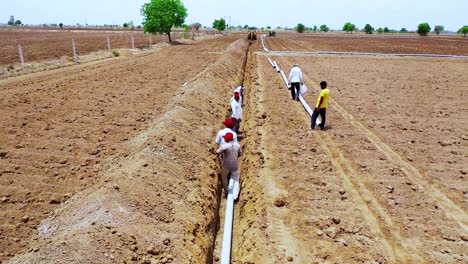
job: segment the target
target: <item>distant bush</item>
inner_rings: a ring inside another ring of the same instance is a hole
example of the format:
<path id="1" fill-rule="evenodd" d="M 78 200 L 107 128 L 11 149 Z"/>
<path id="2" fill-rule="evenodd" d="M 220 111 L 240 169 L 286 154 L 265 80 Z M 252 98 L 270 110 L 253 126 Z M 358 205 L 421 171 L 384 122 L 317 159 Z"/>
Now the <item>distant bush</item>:
<path id="1" fill-rule="evenodd" d="M 328 32 L 329 31 L 329 27 L 326 25 L 324 24 L 320 26 L 320 31 L 323 32 Z"/>
<path id="2" fill-rule="evenodd" d="M 118 50 L 112 50 L 112 53 L 114 57 L 119 57 L 120 55 L 120 54 Z"/>
<path id="3" fill-rule="evenodd" d="M 299 33 L 303 33 L 305 29 L 305 27 L 302 23 L 298 23 L 300 24 L 297 24 L 296 29 L 297 32 Z"/>
<path id="4" fill-rule="evenodd" d="M 464 25 L 463 27 L 459 29 L 458 33 L 463 34 L 465 38 L 468 33 L 468 25 Z"/>
<path id="5" fill-rule="evenodd" d="M 407 29 L 403 27 L 404 28 L 401 28 L 399 32 L 402 33 L 406 33 L 409 31 Z"/>
<path id="6" fill-rule="evenodd" d="M 357 27 L 353 24 L 349 22 L 346 22 L 343 27 L 343 29 L 342 27 L 343 31 L 350 32 L 352 33 L 356 28 Z"/>
<path id="7" fill-rule="evenodd" d="M 220 31 L 220 32 L 226 29 L 226 22 L 224 18 L 220 18 L 219 21 L 217 18 L 213 23 L 213 28 L 214 28 Z"/>
<path id="8" fill-rule="evenodd" d="M 427 23 L 422 23 L 418 25 L 417 33 L 422 36 L 426 36 L 431 30 L 431 28 L 429 24 Z"/>
<path id="9" fill-rule="evenodd" d="M 385 33 L 389 33 L 390 31 L 388 27 L 384 27 L 383 32 Z"/>
<path id="10" fill-rule="evenodd" d="M 366 24 L 364 28 L 365 33 L 368 34 L 372 34 L 374 30 L 374 29 L 370 24 Z"/>
<path id="11" fill-rule="evenodd" d="M 381 34 L 385 31 L 383 30 L 380 26 L 377 30 L 378 33 Z"/>
<path id="12" fill-rule="evenodd" d="M 442 25 L 437 25 L 435 26 L 434 27 L 434 31 L 438 36 L 440 33 L 440 32 L 444 31 L 444 26 Z"/>

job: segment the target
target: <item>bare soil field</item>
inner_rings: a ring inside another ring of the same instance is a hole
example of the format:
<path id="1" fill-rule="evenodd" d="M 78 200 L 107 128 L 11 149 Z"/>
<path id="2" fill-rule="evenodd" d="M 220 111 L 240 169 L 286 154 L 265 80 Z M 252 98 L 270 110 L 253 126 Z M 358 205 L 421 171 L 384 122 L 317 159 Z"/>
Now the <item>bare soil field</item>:
<path id="1" fill-rule="evenodd" d="M 468 55 L 468 39 L 458 35 L 432 36 L 424 37 L 407 35 L 403 36 L 383 35 L 372 34 L 372 36 L 360 34 L 307 34 L 303 35 L 299 34 L 278 34 L 276 37 L 265 37 L 267 47 L 272 50 L 317 51 L 359 52 L 390 53 L 421 54 L 437 54 L 460 55 Z"/>
<path id="2" fill-rule="evenodd" d="M 370 57 L 314 55 L 272 57 L 287 73 L 294 62 L 299 62 L 310 90 L 304 96 L 312 107 L 316 99 L 319 81 L 326 80 L 332 93 L 326 131 L 309 131 L 310 119 L 299 102 L 293 101 L 279 74 L 270 66 L 258 40 L 251 46 L 237 35 L 196 42 L 189 45 L 166 46 L 137 56 L 92 63 L 0 81 L 0 133 L 5 136 L 0 144 L 0 249 L 0 262 L 17 263 L 218 263 L 221 247 L 224 206 L 219 178 L 220 166 L 212 152 L 215 136 L 224 118 L 230 114 L 228 102 L 233 88 L 242 83 L 245 87 L 244 117 L 239 138 L 244 154 L 241 159 L 241 199 L 235 206 L 232 263 L 463 263 L 468 261 L 467 172 L 468 157 L 467 59 Z M 286 40 L 289 45 L 302 48 L 300 41 Z"/>
<path id="3" fill-rule="evenodd" d="M 57 31 L 43 31 L 33 30 L 29 31 L 23 30 L 6 30 L 0 30 L 0 67 L 20 64 L 20 59 L 18 49 L 18 45 L 22 46 L 25 62 L 29 62 L 59 58 L 65 56 L 71 58 L 73 57 L 72 42 L 75 38 L 77 54 L 82 55 L 88 54 L 92 52 L 108 49 L 107 42 L 107 37 L 109 36 L 112 49 L 123 48 L 132 48 L 132 42 L 131 37 L 134 36 L 134 43 L 136 48 L 141 48 L 150 44 L 150 36 L 146 35 L 141 32 L 121 31 Z M 152 44 L 165 41 L 167 37 L 155 34 L 152 38 Z"/>
<path id="4" fill-rule="evenodd" d="M 292 100 L 281 78 L 262 55 L 256 55 L 253 60 L 248 108 L 249 118 L 245 146 L 253 156 L 247 158 L 247 165 L 243 175 L 243 198 L 236 209 L 235 236 L 234 256 L 236 263 L 456 263 L 468 261 L 467 171 L 468 156 L 468 109 L 466 105 L 468 98 L 467 60 L 449 59 L 319 56 L 315 55 L 272 57 L 286 70 L 297 61 L 305 74 L 305 81 L 310 90 L 304 97 L 313 106 L 318 94 L 318 83 L 322 80 L 328 81 L 334 99 L 330 104 L 326 131 L 309 131 L 310 119 L 300 103 Z"/>

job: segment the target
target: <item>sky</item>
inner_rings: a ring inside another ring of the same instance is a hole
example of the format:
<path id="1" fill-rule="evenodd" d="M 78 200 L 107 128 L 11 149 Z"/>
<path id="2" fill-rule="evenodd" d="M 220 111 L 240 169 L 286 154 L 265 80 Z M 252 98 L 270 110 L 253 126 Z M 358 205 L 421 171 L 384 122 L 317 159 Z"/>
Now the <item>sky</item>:
<path id="1" fill-rule="evenodd" d="M 456 31 L 464 25 L 468 25 L 468 16 L 466 12 L 466 0 L 320 0 L 227 0 L 182 0 L 188 11 L 187 24 L 197 22 L 209 27 L 215 19 L 224 18 L 233 25 L 247 25 L 259 27 L 293 27 L 299 23 L 303 24 L 308 27 L 325 24 L 332 29 L 341 29 L 346 22 L 350 22 L 362 29 L 367 22 L 375 28 L 387 26 L 391 29 L 399 29 L 403 27 L 414 31 L 419 23 L 428 22 L 432 28 L 436 25 L 444 25 L 446 30 Z M 114 24 L 121 25 L 125 22 L 134 21 L 135 25 L 141 24 L 143 18 L 140 13 L 141 6 L 150 0 L 82 0 L 77 1 L 63 0 L 0 0 L 0 23 L 7 23 L 11 14 L 26 24 L 63 23 L 67 25 L 86 24 L 93 25 Z"/>

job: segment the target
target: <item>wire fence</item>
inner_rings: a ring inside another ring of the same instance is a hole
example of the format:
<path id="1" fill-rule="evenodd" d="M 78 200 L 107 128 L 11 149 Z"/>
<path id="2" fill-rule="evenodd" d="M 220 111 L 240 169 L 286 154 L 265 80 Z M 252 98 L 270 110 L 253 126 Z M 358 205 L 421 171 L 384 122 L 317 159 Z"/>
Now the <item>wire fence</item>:
<path id="1" fill-rule="evenodd" d="M 128 31 L 96 30 L 89 31 L 77 30 L 62 31 L 56 30 L 23 30 L 0 30 L 0 67 L 4 67 L 46 60 L 63 58 L 74 59 L 78 56 L 100 51 L 106 51 L 110 52 L 115 49 L 139 49 L 148 47 L 155 44 L 169 41 L 167 35 L 157 35 L 145 34 L 141 31 Z M 171 32 L 171 39 L 175 40 L 187 38 L 197 38 L 201 36 L 217 34 L 212 30 L 203 30 L 198 32 Z"/>

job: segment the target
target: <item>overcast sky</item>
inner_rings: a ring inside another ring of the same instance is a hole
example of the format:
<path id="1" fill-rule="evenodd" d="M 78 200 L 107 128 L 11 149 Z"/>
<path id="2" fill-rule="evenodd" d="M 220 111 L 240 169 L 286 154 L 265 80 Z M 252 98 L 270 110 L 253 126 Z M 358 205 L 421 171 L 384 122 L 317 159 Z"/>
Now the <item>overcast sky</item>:
<path id="1" fill-rule="evenodd" d="M 387 26 L 392 29 L 398 29 L 405 27 L 410 30 L 415 29 L 419 23 L 428 22 L 432 28 L 436 25 L 444 25 L 446 30 L 457 31 L 462 25 L 468 25 L 468 14 L 466 10 L 466 0 L 333 0 L 289 0 L 285 1 L 273 0 L 230 0 L 182 0 L 189 13 L 185 23 L 199 22 L 205 26 L 211 26 L 214 19 L 225 17 L 228 23 L 230 17 L 232 25 L 251 25 L 259 27 L 270 26 L 293 27 L 299 22 L 309 26 L 325 24 L 334 29 L 341 29 L 344 23 L 348 21 L 353 23 L 360 29 L 368 22 L 375 28 Z M 94 25 L 111 24 L 121 24 L 133 20 L 136 25 L 141 24 L 142 18 L 140 11 L 142 5 L 150 0 L 82 0 L 77 1 L 63 0 L 0 0 L 0 23 L 6 23 L 11 15 L 20 20 L 25 24 L 62 23 L 67 25 L 84 24 Z"/>

